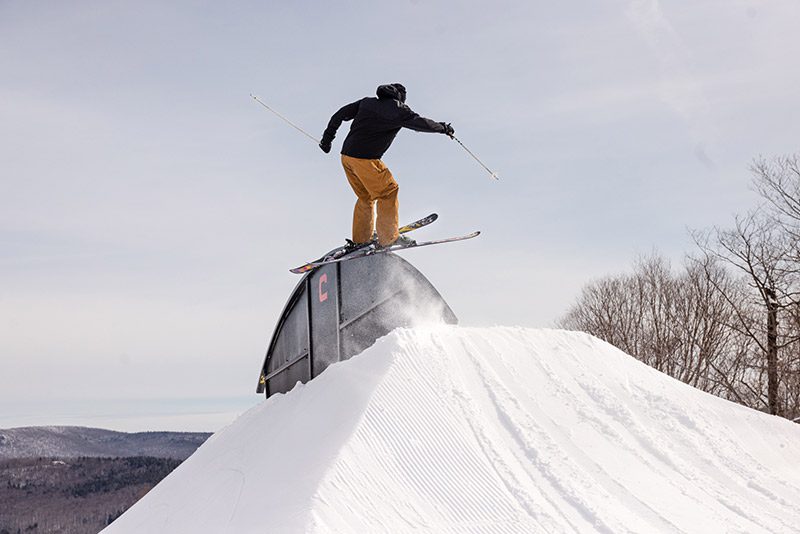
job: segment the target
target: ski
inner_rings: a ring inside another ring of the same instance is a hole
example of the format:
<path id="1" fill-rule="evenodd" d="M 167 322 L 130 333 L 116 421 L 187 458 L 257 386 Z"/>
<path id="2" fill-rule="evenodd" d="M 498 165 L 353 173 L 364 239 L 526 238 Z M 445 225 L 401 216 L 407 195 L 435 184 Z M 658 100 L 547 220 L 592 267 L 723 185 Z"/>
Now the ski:
<path id="1" fill-rule="evenodd" d="M 406 249 L 416 248 L 471 239 L 480 235 L 480 231 L 476 231 L 465 235 L 447 238 L 416 243 L 412 245 L 394 245 L 382 248 L 378 248 L 373 244 L 362 247 L 350 253 L 335 258 L 325 259 L 315 262 L 311 262 L 309 270 L 323 265 L 345 261 L 373 255 L 378 254 Z"/>
<path id="2" fill-rule="evenodd" d="M 370 242 L 350 249 L 346 246 L 341 246 L 331 250 L 318 259 L 295 268 L 290 269 L 290 272 L 297 274 L 303 274 L 321 265 L 351 253 L 372 245 Z M 437 220 L 439 214 L 433 213 L 429 215 L 409 224 L 403 226 L 399 228 L 399 233 L 404 234 L 418 229 L 428 225 Z"/>
<path id="3" fill-rule="evenodd" d="M 432 223 L 438 219 L 438 214 L 433 213 L 423 218 L 399 228 L 399 233 L 402 234 L 410 232 L 418 229 L 428 225 Z"/>

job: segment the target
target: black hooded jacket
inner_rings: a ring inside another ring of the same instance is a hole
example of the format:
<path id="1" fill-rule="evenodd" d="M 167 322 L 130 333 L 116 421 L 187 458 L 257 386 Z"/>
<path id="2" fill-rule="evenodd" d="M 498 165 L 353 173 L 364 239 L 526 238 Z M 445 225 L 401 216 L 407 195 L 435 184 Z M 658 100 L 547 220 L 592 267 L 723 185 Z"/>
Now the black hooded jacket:
<path id="1" fill-rule="evenodd" d="M 331 118 L 322 138 L 321 145 L 330 145 L 343 121 L 353 120 L 349 133 L 344 141 L 341 153 L 351 157 L 366 159 L 380 159 L 391 144 L 399 131 L 403 127 L 422 132 L 445 133 L 444 124 L 420 116 L 404 104 L 405 94 L 404 88 L 398 84 L 378 86 L 377 97 L 367 97 L 342 107 Z"/>

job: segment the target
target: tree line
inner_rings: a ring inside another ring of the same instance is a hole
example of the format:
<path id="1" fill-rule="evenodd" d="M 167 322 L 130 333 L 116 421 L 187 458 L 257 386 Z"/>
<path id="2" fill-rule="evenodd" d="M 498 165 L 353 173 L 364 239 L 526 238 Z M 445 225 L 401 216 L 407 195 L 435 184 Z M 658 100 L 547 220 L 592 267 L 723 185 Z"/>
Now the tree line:
<path id="1" fill-rule="evenodd" d="M 737 215 L 730 227 L 692 231 L 696 249 L 688 254 L 680 268 L 676 270 L 658 253 L 636 260 L 631 273 L 606 277 L 588 283 L 559 323 L 561 327 L 585 331 L 605 340 L 662 372 L 705 391 L 759 410 L 800 422 L 800 245 L 800 160 L 796 154 L 768 159 L 758 157 L 751 166 L 752 183 L 761 200 L 760 205 L 744 214 Z"/>

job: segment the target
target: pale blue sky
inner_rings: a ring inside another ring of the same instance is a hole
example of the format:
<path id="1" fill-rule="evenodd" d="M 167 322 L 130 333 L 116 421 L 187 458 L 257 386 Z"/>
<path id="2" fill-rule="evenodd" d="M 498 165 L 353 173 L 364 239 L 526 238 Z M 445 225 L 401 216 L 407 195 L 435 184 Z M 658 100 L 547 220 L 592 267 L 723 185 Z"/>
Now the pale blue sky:
<path id="1" fill-rule="evenodd" d="M 384 159 L 400 183 L 401 219 L 411 220 L 436 210 L 441 219 L 418 238 L 445 236 L 480 229 L 484 235 L 470 242 L 408 252 L 403 255 L 431 279 L 466 325 L 551 326 L 589 279 L 626 269 L 636 255 L 657 248 L 677 261 L 691 247 L 685 228 L 729 223 L 732 214 L 754 205 L 747 168 L 753 156 L 797 152 L 800 133 L 799 4 L 794 0 L 654 0 L 442 2 L 406 2 L 80 2 L 0 1 L 0 406 L 0 426 L 48 422 L 48 404 L 83 403 L 71 422 L 92 421 L 86 405 L 136 406 L 140 399 L 220 398 L 220 411 L 259 400 L 253 392 L 264 350 L 280 310 L 297 280 L 287 269 L 339 243 L 349 232 L 353 198 L 334 153 L 328 155 L 248 98 L 251 91 L 318 137 L 337 107 L 373 92 L 378 83 L 403 82 L 412 108 L 433 119 L 452 122 L 460 139 L 503 177 L 495 183 L 462 149 L 444 136 L 402 132 Z M 183 427 L 214 430 L 219 420 L 194 417 Z M 338 152 L 346 124 L 333 144 Z"/>

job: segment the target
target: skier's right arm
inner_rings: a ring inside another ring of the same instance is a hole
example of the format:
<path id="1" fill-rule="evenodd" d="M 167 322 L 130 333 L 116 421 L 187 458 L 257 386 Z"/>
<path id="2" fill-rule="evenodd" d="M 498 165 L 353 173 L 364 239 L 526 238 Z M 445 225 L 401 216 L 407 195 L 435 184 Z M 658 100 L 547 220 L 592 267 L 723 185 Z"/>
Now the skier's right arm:
<path id="1" fill-rule="evenodd" d="M 331 118 L 323 134 L 320 144 L 320 148 L 327 153 L 331 151 L 331 143 L 335 137 L 336 133 L 342 122 L 352 120 L 356 115 L 359 108 L 360 100 L 346 105 L 337 111 Z"/>

